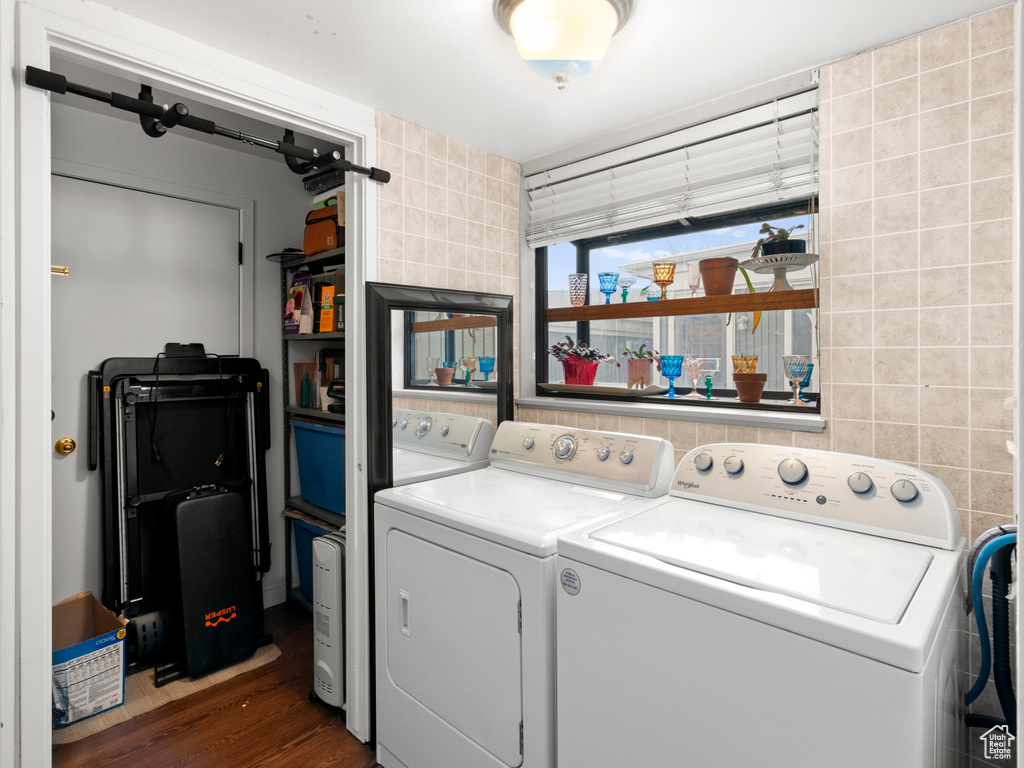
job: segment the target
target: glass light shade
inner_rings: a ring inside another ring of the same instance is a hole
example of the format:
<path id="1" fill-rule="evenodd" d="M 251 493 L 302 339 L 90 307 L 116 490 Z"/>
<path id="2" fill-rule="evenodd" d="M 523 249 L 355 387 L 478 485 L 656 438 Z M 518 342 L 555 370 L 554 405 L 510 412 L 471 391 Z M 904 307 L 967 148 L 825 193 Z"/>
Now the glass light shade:
<path id="1" fill-rule="evenodd" d="M 572 80 L 588 74 L 604 54 L 618 25 L 618 13 L 608 0 L 523 0 L 512 12 L 509 22 L 519 53 L 533 72 L 546 79 L 550 78 L 562 89 Z"/>

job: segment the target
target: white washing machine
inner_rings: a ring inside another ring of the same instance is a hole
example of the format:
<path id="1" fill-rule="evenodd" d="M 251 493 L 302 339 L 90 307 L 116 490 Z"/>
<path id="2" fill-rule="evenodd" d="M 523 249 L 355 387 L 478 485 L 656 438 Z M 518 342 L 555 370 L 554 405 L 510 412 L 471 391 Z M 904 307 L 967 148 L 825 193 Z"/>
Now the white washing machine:
<path id="1" fill-rule="evenodd" d="M 393 454 L 393 486 L 399 486 L 449 475 L 480 469 L 489 465 L 489 451 L 494 430 L 491 420 L 462 415 L 395 409 L 392 414 Z"/>
<path id="2" fill-rule="evenodd" d="M 497 768 L 501 767 L 552 768 L 555 755 L 554 642 L 554 602 L 555 548 L 558 535 L 600 518 L 635 509 L 667 491 L 674 461 L 672 445 L 663 439 L 505 421 L 498 428 L 491 447 L 491 466 L 482 470 L 384 490 L 375 496 L 376 682 L 377 761 L 386 768 Z"/>
<path id="3" fill-rule="evenodd" d="M 962 735 L 961 696 L 955 675 L 963 605 L 959 580 L 964 548 L 956 506 L 944 484 L 928 474 L 894 463 L 857 456 L 766 445 L 719 444 L 692 450 L 678 466 L 668 498 L 559 538 L 557 606 L 558 768 L 620 768 L 625 765 L 749 768 L 919 768 L 956 765 Z"/>

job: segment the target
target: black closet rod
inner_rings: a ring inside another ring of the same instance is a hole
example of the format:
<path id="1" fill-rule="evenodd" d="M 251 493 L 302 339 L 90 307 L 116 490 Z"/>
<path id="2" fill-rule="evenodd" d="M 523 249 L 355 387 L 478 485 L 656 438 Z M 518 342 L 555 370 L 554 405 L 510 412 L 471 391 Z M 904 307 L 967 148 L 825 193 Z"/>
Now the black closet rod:
<path id="1" fill-rule="evenodd" d="M 330 170 L 351 171 L 366 175 L 372 180 L 382 183 L 390 182 L 391 173 L 375 167 L 365 168 L 343 159 L 338 151 L 325 155 L 295 145 L 292 131 L 286 128 L 284 141 L 274 141 L 216 125 L 213 121 L 192 116 L 185 104 L 177 103 L 166 109 L 152 102 L 149 86 L 143 86 L 141 95 L 150 99 L 135 98 L 114 92 L 106 92 L 70 82 L 62 75 L 27 65 L 25 73 L 25 81 L 27 85 L 62 94 L 69 93 L 105 103 L 115 108 L 138 114 L 146 134 L 158 138 L 168 129 L 178 125 L 205 133 L 218 135 L 276 151 L 284 156 L 290 169 L 297 173 Z"/>

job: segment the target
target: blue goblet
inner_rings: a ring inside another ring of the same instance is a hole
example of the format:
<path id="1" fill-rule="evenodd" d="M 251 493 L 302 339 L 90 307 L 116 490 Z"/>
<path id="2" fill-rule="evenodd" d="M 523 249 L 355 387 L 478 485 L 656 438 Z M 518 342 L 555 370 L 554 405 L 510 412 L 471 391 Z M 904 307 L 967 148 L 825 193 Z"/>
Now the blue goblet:
<path id="1" fill-rule="evenodd" d="M 489 380 L 489 374 L 494 371 L 495 361 L 495 357 L 488 357 L 482 356 L 478 358 L 479 371 L 484 374 L 484 380 L 485 382 Z"/>
<path id="2" fill-rule="evenodd" d="M 803 402 L 810 403 L 812 398 L 804 397 L 802 390 L 810 385 L 811 380 L 814 367 L 814 363 L 808 363 L 807 366 L 806 376 L 798 383 L 798 398 Z"/>
<path id="3" fill-rule="evenodd" d="M 612 294 L 616 292 L 619 277 L 619 273 L 615 272 L 603 272 L 598 274 L 600 286 L 600 290 L 606 297 L 606 304 L 610 304 L 610 298 Z"/>
<path id="4" fill-rule="evenodd" d="M 666 398 L 676 398 L 674 387 L 674 379 L 680 376 L 682 371 L 683 356 L 661 356 L 661 371 L 663 376 L 669 380 L 669 389 L 667 394 L 662 396 Z"/>

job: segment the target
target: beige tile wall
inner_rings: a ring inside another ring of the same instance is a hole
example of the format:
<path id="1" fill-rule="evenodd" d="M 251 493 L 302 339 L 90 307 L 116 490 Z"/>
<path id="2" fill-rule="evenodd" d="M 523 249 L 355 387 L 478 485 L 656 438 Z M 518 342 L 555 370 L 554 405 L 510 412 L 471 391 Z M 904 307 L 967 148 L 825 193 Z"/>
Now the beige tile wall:
<path id="1" fill-rule="evenodd" d="M 959 505 L 963 532 L 969 539 L 996 523 L 1011 521 L 1011 460 L 1005 444 L 1012 436 L 1012 413 L 1002 405 L 1012 393 L 1012 250 L 1013 9 L 1006 8 L 836 63 L 821 70 L 821 234 L 823 395 L 828 408 L 830 448 L 897 460 L 917 466 L 944 479 Z"/>
<path id="2" fill-rule="evenodd" d="M 392 173 L 391 183 L 382 186 L 378 200 L 379 257 L 377 279 L 383 282 L 506 294 L 514 296 L 514 345 L 518 350 L 519 238 L 519 166 L 514 162 L 378 111 L 377 116 L 378 164 Z M 494 419 L 494 407 L 405 398 L 395 401 L 396 407 L 462 413 Z M 514 381 L 518 384 L 518 370 L 514 372 Z"/>
<path id="3" fill-rule="evenodd" d="M 963 534 L 970 539 L 994 524 L 1011 521 L 1011 465 L 1005 442 L 1012 437 L 1012 415 L 1002 404 L 1012 393 L 1012 247 L 1013 11 L 1006 8 L 833 64 L 821 69 L 821 371 L 827 430 L 821 435 L 530 409 L 521 410 L 518 418 L 580 428 L 595 427 L 667 437 L 675 445 L 677 461 L 695 445 L 722 440 L 792 445 L 872 455 L 915 465 L 944 479 L 959 505 Z"/>

